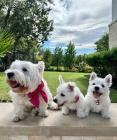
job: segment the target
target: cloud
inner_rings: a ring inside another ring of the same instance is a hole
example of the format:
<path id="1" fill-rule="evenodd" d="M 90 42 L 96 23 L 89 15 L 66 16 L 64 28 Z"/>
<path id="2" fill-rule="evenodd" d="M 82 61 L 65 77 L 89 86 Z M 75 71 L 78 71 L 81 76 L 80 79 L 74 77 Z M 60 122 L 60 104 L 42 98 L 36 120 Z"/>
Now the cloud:
<path id="1" fill-rule="evenodd" d="M 54 0 L 54 5 L 52 6 L 52 10 L 49 18 L 54 20 L 54 31 L 53 31 L 51 36 L 49 37 L 50 45 L 49 47 L 55 47 L 59 44 L 62 43 L 66 45 L 70 42 L 70 41 L 74 43 L 77 49 L 88 48 L 93 48 L 95 47 L 94 43 L 101 37 L 104 32 L 108 31 L 108 25 L 111 21 L 111 0 L 101 1 L 103 0 L 88 0 L 90 1 L 84 0 Z"/>
<path id="2" fill-rule="evenodd" d="M 77 44 L 75 47 L 75 49 L 88 49 L 86 48 L 91 49 L 93 48 L 91 47 L 95 48 L 95 44 L 84 44 L 80 45 L 82 44 Z M 51 49 L 54 49 L 56 47 L 54 46 L 50 46 Z M 67 49 L 67 46 L 62 46 L 63 49 Z"/>

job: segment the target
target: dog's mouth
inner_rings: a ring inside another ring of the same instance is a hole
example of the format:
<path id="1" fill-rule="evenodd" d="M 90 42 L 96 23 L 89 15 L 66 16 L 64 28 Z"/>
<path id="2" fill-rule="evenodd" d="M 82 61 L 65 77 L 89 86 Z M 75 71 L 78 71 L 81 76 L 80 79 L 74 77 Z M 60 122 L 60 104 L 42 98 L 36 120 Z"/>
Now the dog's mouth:
<path id="1" fill-rule="evenodd" d="M 17 81 L 13 80 L 11 80 L 7 78 L 6 81 L 8 85 L 12 88 L 15 88 L 22 87 Z"/>
<path id="2" fill-rule="evenodd" d="M 16 88 L 21 87 L 21 85 L 15 81 L 9 80 L 9 83 L 8 83 L 11 88 Z"/>
<path id="3" fill-rule="evenodd" d="M 103 94 L 97 91 L 93 91 L 93 94 L 94 98 L 98 99 L 98 98 Z"/>
<path id="4" fill-rule="evenodd" d="M 58 104 L 58 107 L 62 107 L 66 102 L 66 100 L 64 103 L 60 104 Z"/>

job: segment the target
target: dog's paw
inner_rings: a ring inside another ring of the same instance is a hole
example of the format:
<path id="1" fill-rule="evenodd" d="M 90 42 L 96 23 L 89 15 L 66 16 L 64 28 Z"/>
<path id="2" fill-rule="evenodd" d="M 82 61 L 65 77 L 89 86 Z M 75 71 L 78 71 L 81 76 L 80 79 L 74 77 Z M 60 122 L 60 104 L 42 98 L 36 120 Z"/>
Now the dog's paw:
<path id="1" fill-rule="evenodd" d="M 78 116 L 81 120 L 82 119 L 86 117 L 86 114 L 83 112 L 81 113 L 77 113 L 77 118 Z"/>
<path id="2" fill-rule="evenodd" d="M 50 109 L 53 110 L 59 110 L 60 108 L 61 107 L 57 107 L 59 106 L 55 103 L 53 101 L 49 106 Z"/>
<path id="3" fill-rule="evenodd" d="M 64 110 L 63 109 L 62 114 L 66 116 L 69 115 L 69 111 L 68 110 Z"/>
<path id="4" fill-rule="evenodd" d="M 110 119 L 110 115 L 108 114 L 102 114 L 102 117 L 106 119 Z"/>
<path id="5" fill-rule="evenodd" d="M 23 120 L 27 117 L 23 114 L 19 116 L 20 120 Z"/>
<path id="6" fill-rule="evenodd" d="M 88 117 L 89 115 L 89 113 L 87 112 L 85 112 L 85 117 Z"/>
<path id="7" fill-rule="evenodd" d="M 38 115 L 38 109 L 37 108 L 33 108 L 31 112 L 31 116 L 33 117 Z"/>
<path id="8" fill-rule="evenodd" d="M 41 111 L 39 111 L 38 116 L 43 117 L 48 117 L 49 115 L 48 111 L 46 110 L 45 112 Z"/>
<path id="9" fill-rule="evenodd" d="M 23 114 L 19 116 L 14 116 L 12 119 L 13 122 L 17 122 L 21 120 L 23 120 L 27 117 Z"/>
<path id="10" fill-rule="evenodd" d="M 19 116 L 14 116 L 12 119 L 13 122 L 18 122 L 20 120 Z"/>

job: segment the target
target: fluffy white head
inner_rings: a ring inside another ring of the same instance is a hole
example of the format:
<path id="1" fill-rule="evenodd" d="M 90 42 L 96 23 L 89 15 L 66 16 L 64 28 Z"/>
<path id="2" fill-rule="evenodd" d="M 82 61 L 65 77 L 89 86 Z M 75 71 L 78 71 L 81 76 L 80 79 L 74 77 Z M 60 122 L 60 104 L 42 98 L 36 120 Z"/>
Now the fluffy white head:
<path id="1" fill-rule="evenodd" d="M 41 82 L 43 76 L 44 68 L 44 62 L 42 61 L 37 64 L 34 64 L 30 62 L 17 60 L 15 61 L 11 64 L 10 68 L 5 71 L 6 75 L 6 81 L 7 83 L 14 92 L 20 93 L 24 94 L 22 93 L 28 94 L 26 93 L 30 92 L 34 91 Z"/>
<path id="2" fill-rule="evenodd" d="M 111 74 L 108 75 L 104 78 L 97 77 L 97 74 L 94 72 L 92 72 L 90 76 L 89 82 L 88 93 L 91 94 L 94 98 L 98 100 L 100 98 L 104 96 L 108 96 L 109 94 L 109 88 L 112 84 L 112 78 Z"/>
<path id="3" fill-rule="evenodd" d="M 65 80 L 63 80 L 61 75 L 59 75 L 59 80 L 60 84 L 57 89 L 57 94 L 54 98 L 54 100 L 57 104 L 61 106 L 65 104 L 64 103 L 68 102 L 72 102 L 73 101 L 76 94 L 76 90 L 78 90 L 80 92 L 78 88 L 77 88 L 75 83 L 73 82 L 67 82 L 67 83 L 63 81 Z"/>

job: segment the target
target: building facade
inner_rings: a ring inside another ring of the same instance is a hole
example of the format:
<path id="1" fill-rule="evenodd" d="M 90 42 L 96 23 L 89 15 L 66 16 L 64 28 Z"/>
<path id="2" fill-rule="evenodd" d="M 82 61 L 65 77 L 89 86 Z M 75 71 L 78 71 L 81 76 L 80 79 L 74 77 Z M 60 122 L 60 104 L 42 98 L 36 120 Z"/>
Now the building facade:
<path id="1" fill-rule="evenodd" d="M 114 47 L 117 47 L 117 0 L 112 0 L 112 21 L 109 25 L 109 47 L 110 49 Z"/>

